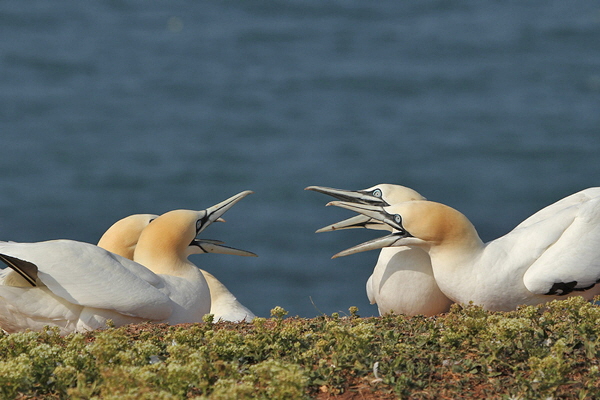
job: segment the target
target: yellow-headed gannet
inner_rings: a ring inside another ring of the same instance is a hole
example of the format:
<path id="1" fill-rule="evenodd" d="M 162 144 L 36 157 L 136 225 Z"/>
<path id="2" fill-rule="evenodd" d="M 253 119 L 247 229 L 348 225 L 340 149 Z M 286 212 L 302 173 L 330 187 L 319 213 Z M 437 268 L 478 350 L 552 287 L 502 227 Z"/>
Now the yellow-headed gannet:
<path id="1" fill-rule="evenodd" d="M 158 215 L 146 214 L 138 214 L 129 216 L 118 221 L 107 230 L 98 242 L 98 246 L 129 259 L 134 259 L 134 251 L 139 238 L 143 230 L 150 222 L 158 217 Z M 236 298 L 216 277 L 204 270 L 200 269 L 205 278 L 209 288 L 211 296 L 211 303 L 210 314 L 213 314 L 215 321 L 229 321 L 233 322 L 250 321 L 255 318 L 255 314 L 239 302 Z M 220 242 L 210 241 L 203 240 L 202 245 L 206 252 L 222 252 L 218 249 L 223 247 Z M 250 255 L 255 256 L 252 253 L 245 252 L 237 255 Z M 220 217 L 217 221 L 223 221 Z"/>
<path id="2" fill-rule="evenodd" d="M 410 246 L 421 247 L 429 253 L 435 277 L 440 289 L 455 302 L 466 304 L 471 301 L 489 310 L 502 311 L 514 310 L 518 305 L 533 305 L 577 295 L 589 300 L 600 293 L 600 250 L 597 245 L 600 240 L 600 188 L 590 188 L 574 194 L 543 209 L 526 220 L 506 235 L 485 244 L 481 241 L 475 228 L 465 216 L 453 208 L 437 203 L 425 201 L 406 202 L 386 207 L 337 202 L 331 204 L 352 210 L 385 223 L 393 229 L 390 235 L 370 241 L 341 252 L 333 257 L 343 256 L 362 251 L 387 247 Z"/>
<path id="3" fill-rule="evenodd" d="M 415 247 L 405 247 L 401 248 L 382 248 L 377 263 L 366 285 L 367 295 L 371 304 L 377 304 L 380 315 L 391 313 L 411 315 L 435 315 L 448 311 L 452 302 L 440 290 L 434 278 L 429 255 L 422 249 Z M 379 206 L 387 206 L 413 200 L 424 200 L 423 196 L 411 189 L 403 186 L 390 184 L 380 184 L 363 190 L 353 191 L 317 186 L 310 186 L 305 189 L 330 195 L 341 200 L 357 204 L 367 204 Z M 354 228 L 364 228 L 380 230 L 392 230 L 389 226 L 378 220 L 362 215 L 358 216 L 321 228 L 317 232 Z"/>
<path id="4" fill-rule="evenodd" d="M 134 214 L 121 219 L 109 227 L 99 240 L 97 244 L 98 246 L 115 254 L 117 254 L 128 259 L 133 260 L 134 252 L 143 229 L 152 221 L 158 217 L 158 215 L 152 214 Z"/>
<path id="5" fill-rule="evenodd" d="M 205 278 L 196 266 L 187 260 L 188 255 L 210 251 L 233 254 L 252 255 L 240 250 L 226 248 L 214 242 L 196 239 L 197 235 L 240 200 L 252 192 L 245 191 L 203 211 L 178 210 L 163 214 L 142 231 L 135 252 L 147 267 L 91 244 L 69 240 L 56 240 L 34 243 L 0 242 L 0 259 L 30 283 L 31 287 L 0 285 L 0 327 L 9 333 L 29 329 L 38 330 L 47 325 L 59 326 L 61 334 L 105 327 L 108 319 L 118 326 L 135 322 L 150 321 L 171 323 L 201 322 L 203 316 L 210 312 L 210 292 Z"/>

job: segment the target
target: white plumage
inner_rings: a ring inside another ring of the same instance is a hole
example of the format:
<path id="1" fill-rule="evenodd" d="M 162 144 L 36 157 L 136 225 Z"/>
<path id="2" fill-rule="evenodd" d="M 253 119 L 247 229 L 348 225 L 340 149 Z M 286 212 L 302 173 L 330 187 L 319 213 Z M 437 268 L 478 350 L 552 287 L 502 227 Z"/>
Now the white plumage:
<path id="1" fill-rule="evenodd" d="M 600 250 L 598 246 L 600 239 L 600 188 L 590 188 L 572 195 L 541 210 L 526 220 L 506 235 L 486 244 L 481 241 L 474 227 L 463 214 L 445 205 L 426 201 L 417 201 L 382 207 L 339 202 L 331 203 L 382 221 L 394 229 L 391 235 L 361 244 L 336 255 L 341 256 L 376 248 L 404 246 L 419 246 L 429 253 L 435 278 L 441 290 L 454 301 L 465 304 L 471 301 L 490 310 L 512 310 L 521 305 L 532 305 L 576 295 L 591 299 L 600 293 Z"/>
<path id="2" fill-rule="evenodd" d="M 75 331 L 83 331 L 104 327 L 107 319 L 112 319 L 118 325 L 146 320 L 167 320 L 172 314 L 174 303 L 170 296 L 182 286 L 190 289 L 193 285 L 201 292 L 209 292 L 205 281 L 192 285 L 179 278 L 158 276 L 143 266 L 90 244 L 67 240 L 55 240 L 36 243 L 0 242 L 0 254 L 3 261 L 16 266 L 25 261 L 36 266 L 37 273 L 30 276 L 35 279 L 36 287 L 0 286 L 0 327 L 8 332 L 21 331 L 27 329 L 39 330 L 46 324 L 59 326 L 63 334 Z M 205 300 L 200 293 L 199 303 Z M 209 297 L 205 307 L 209 311 Z"/>
<path id="3" fill-rule="evenodd" d="M 367 295 L 371 304 L 377 304 L 380 315 L 391 313 L 413 315 L 434 315 L 448 311 L 452 302 L 440 290 L 434 278 L 429 255 L 423 250 L 417 247 L 405 247 L 401 248 L 386 248 L 382 249 L 372 274 L 367 281 L 366 288 Z M 423 196 L 411 189 L 400 185 L 384 184 L 379 184 L 367 189 L 356 191 L 352 191 L 315 186 L 308 187 L 307 189 L 330 195 L 339 199 L 358 204 L 367 204 L 383 206 L 416 200 L 424 200 Z M 317 230 L 320 232 L 363 227 L 379 230 L 392 230 L 389 226 L 377 220 L 361 215 Z"/>
<path id="4" fill-rule="evenodd" d="M 237 299 L 218 279 L 208 272 L 202 269 L 201 271 L 208 284 L 211 296 L 211 303 L 210 314 L 213 314 L 215 321 L 222 321 L 239 322 L 244 321 L 248 322 L 252 320 L 256 317 L 252 311 L 240 303 Z"/>
<path id="5" fill-rule="evenodd" d="M 98 242 L 98 246 L 127 258 L 133 259 L 136 245 L 143 230 L 150 222 L 158 217 L 157 215 L 145 214 L 135 214 L 118 221 L 109 228 Z M 215 321 L 229 321 L 233 322 L 250 321 L 255 318 L 255 314 L 239 302 L 235 296 L 213 275 L 204 270 L 200 269 L 208 285 L 211 297 L 210 314 L 213 314 Z M 226 247 L 214 241 L 200 241 L 205 252 L 213 252 L 246 256 L 255 256 L 255 254 Z"/>
<path id="6" fill-rule="evenodd" d="M 12 286 L 5 284 L 0 287 L 0 327 L 8 332 L 13 332 L 28 329 L 40 329 L 45 325 L 57 325 L 63 334 L 105 327 L 107 319 L 111 319 L 117 325 L 148 320 L 167 323 L 200 322 L 205 314 L 210 312 L 210 293 L 206 280 L 198 268 L 186 259 L 190 254 L 207 252 L 202 246 L 223 247 L 213 242 L 196 241 L 195 237 L 236 203 L 251 192 L 245 191 L 205 210 L 199 211 L 175 210 L 156 218 L 142 233 L 136 246 L 134 258 L 141 262 L 135 262 L 94 245 L 70 240 L 57 240 L 35 243 L 0 242 L 0 258 L 29 282 L 35 283 L 36 287 Z"/>

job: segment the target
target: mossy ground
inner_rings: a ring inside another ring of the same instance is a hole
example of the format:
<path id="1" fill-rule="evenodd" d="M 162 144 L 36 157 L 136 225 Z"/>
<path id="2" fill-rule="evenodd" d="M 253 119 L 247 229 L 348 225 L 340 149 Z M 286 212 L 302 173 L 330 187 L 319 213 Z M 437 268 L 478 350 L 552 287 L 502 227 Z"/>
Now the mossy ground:
<path id="1" fill-rule="evenodd" d="M 53 329 L 0 336 L 0 399 L 41 399 L 174 399 L 197 398 L 225 399 L 256 398 L 272 399 L 327 398 L 359 399 L 366 398 L 422 398 L 431 399 L 482 398 L 516 399 L 551 398 L 600 399 L 599 345 L 600 329 L 600 308 L 577 298 L 536 307 L 526 307 L 510 313 L 491 313 L 474 306 L 464 307 L 454 306 L 448 314 L 435 317 L 390 316 L 377 318 L 360 318 L 352 308 L 348 316 L 331 315 L 309 319 L 284 318 L 285 310 L 274 308 L 272 319 L 258 318 L 253 323 L 206 323 L 174 326 L 146 324 L 61 337 Z"/>

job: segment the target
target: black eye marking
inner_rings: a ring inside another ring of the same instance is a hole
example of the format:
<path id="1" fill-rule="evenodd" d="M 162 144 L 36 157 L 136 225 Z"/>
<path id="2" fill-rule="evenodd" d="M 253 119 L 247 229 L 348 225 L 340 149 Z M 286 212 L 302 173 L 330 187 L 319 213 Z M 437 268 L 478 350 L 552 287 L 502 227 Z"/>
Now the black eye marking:
<path id="1" fill-rule="evenodd" d="M 205 214 L 205 215 L 197 220 L 196 225 L 196 230 L 197 234 L 206 226 L 204 225 L 210 224 L 210 214 L 206 213 Z"/>
<path id="2" fill-rule="evenodd" d="M 382 198 L 382 191 L 379 189 L 374 189 L 371 193 L 374 197 L 381 198 Z"/>

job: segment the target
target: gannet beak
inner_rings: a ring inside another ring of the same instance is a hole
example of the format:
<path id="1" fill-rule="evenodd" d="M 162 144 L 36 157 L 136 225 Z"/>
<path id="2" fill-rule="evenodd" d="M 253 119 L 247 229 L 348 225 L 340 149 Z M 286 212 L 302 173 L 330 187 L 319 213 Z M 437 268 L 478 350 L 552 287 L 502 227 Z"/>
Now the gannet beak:
<path id="1" fill-rule="evenodd" d="M 364 217 L 382 222 L 394 230 L 393 234 L 371 240 L 335 254 L 332 258 L 336 258 L 370 250 L 380 249 L 386 247 L 402 246 L 407 244 L 405 239 L 410 238 L 417 241 L 410 233 L 406 231 L 402 225 L 402 219 L 400 215 L 396 214 L 389 214 L 383 207 L 363 204 L 357 204 L 345 202 L 334 201 L 327 204 L 345 208 L 362 214 Z"/>
<path id="2" fill-rule="evenodd" d="M 394 215 L 387 213 L 384 207 L 365 204 L 357 204 L 348 202 L 334 201 L 327 204 L 327 206 L 336 206 L 354 211 L 367 217 L 381 222 L 388 225 L 392 228 L 401 231 L 405 231 L 401 223 L 401 217 L 396 214 Z"/>
<path id="3" fill-rule="evenodd" d="M 248 251 L 237 249 L 223 245 L 224 242 L 219 241 L 215 240 L 203 239 L 196 239 L 190 244 L 196 246 L 206 253 L 213 253 L 235 255 L 242 256 L 257 257 L 256 254 Z"/>
<path id="4" fill-rule="evenodd" d="M 379 249 L 387 247 L 392 247 L 398 242 L 407 237 L 406 234 L 407 234 L 406 230 L 401 232 L 396 232 L 386 236 L 368 241 L 342 251 L 334 255 L 332 258 L 336 258 L 345 256 L 357 253 L 366 251 Z"/>
<path id="5" fill-rule="evenodd" d="M 348 202 L 381 206 L 388 206 L 390 205 L 380 197 L 374 196 L 371 192 L 363 191 L 355 191 L 340 189 L 318 186 L 310 186 L 305 188 L 305 190 L 310 190 L 329 195 L 339 200 Z"/>
<path id="6" fill-rule="evenodd" d="M 310 186 L 304 189 L 309 190 L 329 195 L 342 201 L 359 204 L 366 204 L 378 206 L 387 206 L 390 205 L 380 197 L 378 197 L 367 191 L 355 191 L 340 189 L 318 186 Z M 383 230 L 388 228 L 376 220 L 362 215 L 359 215 L 324 227 L 316 231 L 316 233 L 345 229 L 360 228 L 365 228 Z"/>
<path id="7" fill-rule="evenodd" d="M 358 228 L 381 229 L 387 229 L 387 226 L 383 224 L 379 221 L 364 215 L 358 215 L 347 219 L 327 226 L 319 229 L 315 232 L 318 233 L 346 229 Z"/>
<path id="8" fill-rule="evenodd" d="M 204 216 L 198 221 L 197 226 L 196 236 L 214 221 L 225 222 L 225 221 L 221 216 L 235 204 L 248 195 L 254 193 L 248 190 L 237 194 L 215 205 L 204 210 Z M 188 247 L 188 251 L 194 252 L 191 248 L 198 247 L 203 253 L 215 253 L 256 257 L 257 255 L 251 252 L 230 247 L 223 245 L 223 242 L 214 240 L 194 238 Z"/>
<path id="9" fill-rule="evenodd" d="M 205 215 L 202 219 L 202 225 L 198 228 L 197 233 L 198 234 L 204 230 L 208 226 L 213 222 L 221 220 L 224 221 L 220 217 L 235 204 L 248 195 L 253 193 L 252 191 L 246 190 L 231 197 L 205 210 Z"/>

